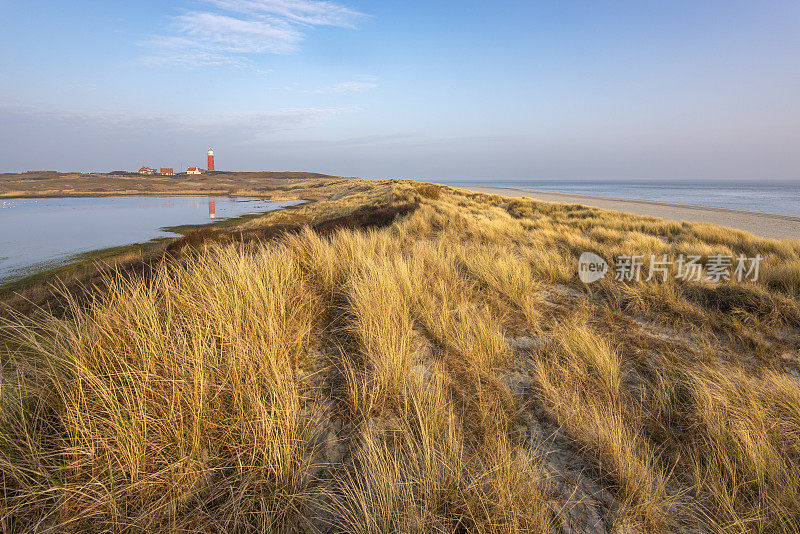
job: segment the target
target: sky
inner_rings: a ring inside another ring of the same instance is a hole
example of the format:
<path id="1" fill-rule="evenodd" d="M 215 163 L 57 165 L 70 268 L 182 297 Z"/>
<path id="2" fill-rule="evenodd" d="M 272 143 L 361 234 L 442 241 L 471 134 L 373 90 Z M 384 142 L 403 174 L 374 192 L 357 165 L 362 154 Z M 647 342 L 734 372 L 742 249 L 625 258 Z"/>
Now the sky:
<path id="1" fill-rule="evenodd" d="M 583 180 L 800 180 L 800 3 L 795 0 L 529 1 L 185 0 L 25 0 L 0 0 L 5 25 L 0 38 L 0 171 L 50 170 L 85 171 L 137 170 L 142 165 L 181 168 L 205 164 L 206 150 L 213 146 L 219 170 L 309 171 L 368 178 L 410 178 L 434 181 Z"/>

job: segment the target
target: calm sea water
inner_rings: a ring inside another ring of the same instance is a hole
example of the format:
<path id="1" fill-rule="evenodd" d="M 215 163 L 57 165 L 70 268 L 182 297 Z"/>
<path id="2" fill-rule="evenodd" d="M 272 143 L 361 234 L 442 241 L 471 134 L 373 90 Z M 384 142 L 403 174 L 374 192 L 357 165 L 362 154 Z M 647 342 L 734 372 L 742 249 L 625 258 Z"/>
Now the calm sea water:
<path id="1" fill-rule="evenodd" d="M 737 209 L 800 216 L 800 181 L 746 182 L 732 181 L 515 181 L 457 182 L 453 181 L 448 185 L 510 187 L 527 188 L 548 191 L 656 201 Z"/>
<path id="2" fill-rule="evenodd" d="M 32 273 L 59 265 L 74 259 L 77 254 L 110 247 L 143 242 L 160 237 L 175 236 L 164 228 L 186 224 L 199 224 L 210 222 L 209 209 L 210 199 L 202 197 L 95 197 L 82 198 L 0 199 L 0 283 L 10 282 Z M 270 202 L 254 199 L 220 197 L 214 199 L 216 220 L 277 209 L 297 202 Z"/>

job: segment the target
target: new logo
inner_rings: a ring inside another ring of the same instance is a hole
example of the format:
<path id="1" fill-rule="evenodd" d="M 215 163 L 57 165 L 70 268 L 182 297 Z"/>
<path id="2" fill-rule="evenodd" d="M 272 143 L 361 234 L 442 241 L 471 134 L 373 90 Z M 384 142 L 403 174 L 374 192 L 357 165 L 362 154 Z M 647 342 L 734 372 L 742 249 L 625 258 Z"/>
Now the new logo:
<path id="1" fill-rule="evenodd" d="M 585 284 L 589 284 L 604 278 L 609 269 L 608 263 L 600 256 L 591 252 L 585 252 L 579 257 L 578 268 L 579 279 Z"/>

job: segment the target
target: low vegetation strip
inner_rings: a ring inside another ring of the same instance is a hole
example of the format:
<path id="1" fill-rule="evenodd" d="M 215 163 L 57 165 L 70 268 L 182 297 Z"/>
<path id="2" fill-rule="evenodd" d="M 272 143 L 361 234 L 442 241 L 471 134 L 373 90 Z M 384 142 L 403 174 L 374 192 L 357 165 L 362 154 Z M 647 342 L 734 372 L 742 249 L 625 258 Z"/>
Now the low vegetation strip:
<path id="1" fill-rule="evenodd" d="M 314 532 L 800 532 L 800 242 L 770 240 L 709 225 L 668 222 L 579 206 L 499 197 L 409 181 L 350 182 L 309 203 L 222 228 L 187 234 L 142 270 L 107 272 L 101 284 L 77 297 L 67 289 L 60 310 L 10 314 L 3 320 L 0 347 L 0 523 L 5 531 Z M 611 275 L 588 286 L 578 281 L 578 257 L 587 250 L 608 259 L 625 255 L 762 255 L 761 275 L 756 281 L 616 280 Z"/>
<path id="2" fill-rule="evenodd" d="M 305 190 L 306 194 L 313 196 L 315 187 L 325 187 L 344 179 L 316 173 L 298 172 L 232 172 L 216 171 L 206 172 L 201 175 L 149 175 L 120 171 L 105 173 L 63 173 L 48 171 L 31 171 L 23 173 L 0 173 L 0 197 L 58 197 L 153 195 L 193 195 L 250 196 L 277 195 L 292 189 Z"/>

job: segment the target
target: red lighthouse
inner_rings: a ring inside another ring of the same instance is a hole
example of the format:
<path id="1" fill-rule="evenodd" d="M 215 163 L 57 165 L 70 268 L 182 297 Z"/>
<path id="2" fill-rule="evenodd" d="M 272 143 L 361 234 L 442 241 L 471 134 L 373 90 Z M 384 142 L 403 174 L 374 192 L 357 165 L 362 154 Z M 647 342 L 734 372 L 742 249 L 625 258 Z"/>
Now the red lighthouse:
<path id="1" fill-rule="evenodd" d="M 207 171 L 213 171 L 215 170 L 214 161 L 214 153 L 212 148 L 209 148 L 208 153 Z"/>

